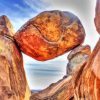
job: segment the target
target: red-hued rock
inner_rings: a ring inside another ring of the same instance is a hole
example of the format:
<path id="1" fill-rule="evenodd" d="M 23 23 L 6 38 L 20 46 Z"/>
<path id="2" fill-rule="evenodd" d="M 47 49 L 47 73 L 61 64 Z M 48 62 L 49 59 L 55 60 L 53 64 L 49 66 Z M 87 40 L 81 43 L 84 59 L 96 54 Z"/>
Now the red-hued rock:
<path id="1" fill-rule="evenodd" d="M 76 16 L 71 13 L 62 11 L 47 11 L 43 12 L 38 15 L 30 20 L 16 33 L 14 37 L 20 48 L 24 53 L 28 55 L 37 60 L 43 61 L 55 58 L 56 57 L 63 54 L 68 51 L 81 44 L 84 40 L 85 36 L 85 32 L 83 27 L 80 21 Z"/>

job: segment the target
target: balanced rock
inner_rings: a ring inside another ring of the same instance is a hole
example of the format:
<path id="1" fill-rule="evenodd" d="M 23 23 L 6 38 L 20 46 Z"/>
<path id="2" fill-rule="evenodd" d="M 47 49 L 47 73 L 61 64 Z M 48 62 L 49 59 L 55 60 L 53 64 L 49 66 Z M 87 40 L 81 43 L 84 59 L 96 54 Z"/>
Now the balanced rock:
<path id="1" fill-rule="evenodd" d="M 85 32 L 83 27 L 80 21 L 76 16 L 71 13 L 63 11 L 47 11 L 43 12 L 38 15 L 30 20 L 16 33 L 14 37 L 20 48 L 24 53 L 28 55 L 37 60 L 43 61 L 55 58 L 56 57 L 63 54 L 68 51 L 81 44 L 84 40 L 85 36 Z"/>

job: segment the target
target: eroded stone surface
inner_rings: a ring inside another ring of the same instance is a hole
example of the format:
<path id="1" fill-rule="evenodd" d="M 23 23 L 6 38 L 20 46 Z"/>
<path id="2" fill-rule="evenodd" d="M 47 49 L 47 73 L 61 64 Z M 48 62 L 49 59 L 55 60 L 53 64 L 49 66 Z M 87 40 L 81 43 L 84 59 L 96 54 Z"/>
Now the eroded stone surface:
<path id="1" fill-rule="evenodd" d="M 0 34 L 4 35 L 8 35 L 13 36 L 14 34 L 14 30 L 12 25 L 10 21 L 7 16 L 3 15 L 4 16 L 0 16 Z"/>
<path id="2" fill-rule="evenodd" d="M 85 36 L 85 32 L 83 27 L 80 21 L 76 16 L 71 13 L 62 11 L 47 11 L 43 12 L 38 15 L 30 20 L 16 33 L 14 37 L 20 48 L 24 53 L 32 57 L 37 60 L 43 61 L 55 58 L 56 57 L 65 53 L 66 52 L 79 45 L 84 41 Z"/>
<path id="3" fill-rule="evenodd" d="M 68 56 L 69 61 L 70 59 L 69 63 L 72 65 L 68 65 L 68 68 L 72 69 L 66 74 L 68 74 L 67 77 L 65 77 L 61 80 L 56 83 L 55 83 L 51 85 L 47 88 L 44 90 L 37 93 L 33 93 L 31 97 L 31 100 L 72 100 L 73 97 L 74 99 L 74 85 L 78 79 L 78 77 L 77 77 L 83 69 L 86 64 L 91 53 L 90 46 L 88 45 L 82 46 L 82 45 L 72 50 Z"/>
<path id="4" fill-rule="evenodd" d="M 89 57 L 91 53 L 91 50 L 89 45 L 81 46 L 83 45 L 79 46 L 72 50 L 69 54 L 67 58 L 68 58 L 68 62 L 67 66 L 66 70 L 67 68 L 67 76 L 73 73 L 74 71 L 75 70 L 79 67 L 85 63 L 87 63 Z"/>
<path id="5" fill-rule="evenodd" d="M 30 96 L 30 91 L 28 87 L 28 85 L 26 79 L 25 73 L 23 65 L 23 58 L 21 52 L 18 48 L 18 47 L 11 36 L 11 32 L 9 28 L 10 28 L 10 22 L 7 23 L 8 19 L 5 19 L 8 17 L 2 16 L 0 18 L 0 29 L 1 31 L 2 29 L 2 33 L 0 30 L 0 96 L 0 100 L 28 100 Z M 3 24 L 4 26 L 5 27 L 1 27 Z M 4 32 L 8 32 L 7 34 Z"/>
<path id="6" fill-rule="evenodd" d="M 100 65 L 99 67 L 100 63 L 100 55 L 99 57 L 100 53 L 99 55 L 100 51 L 100 38 L 94 50 L 93 51 L 91 56 L 90 57 L 88 62 L 84 68 L 82 72 L 81 74 L 80 72 L 80 78 L 74 82 L 78 84 L 75 84 L 75 99 L 78 100 L 82 99 L 85 100 L 100 100 L 100 73 L 99 75 L 100 69 Z M 77 77 L 79 77 L 78 75 Z"/>

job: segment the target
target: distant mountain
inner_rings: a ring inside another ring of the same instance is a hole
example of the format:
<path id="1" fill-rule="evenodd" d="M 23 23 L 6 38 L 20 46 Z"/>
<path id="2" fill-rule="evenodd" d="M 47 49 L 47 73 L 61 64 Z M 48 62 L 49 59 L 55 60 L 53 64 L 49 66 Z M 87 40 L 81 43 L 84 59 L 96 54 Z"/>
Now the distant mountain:
<path id="1" fill-rule="evenodd" d="M 42 90 L 31 90 L 32 93 L 36 93 Z"/>

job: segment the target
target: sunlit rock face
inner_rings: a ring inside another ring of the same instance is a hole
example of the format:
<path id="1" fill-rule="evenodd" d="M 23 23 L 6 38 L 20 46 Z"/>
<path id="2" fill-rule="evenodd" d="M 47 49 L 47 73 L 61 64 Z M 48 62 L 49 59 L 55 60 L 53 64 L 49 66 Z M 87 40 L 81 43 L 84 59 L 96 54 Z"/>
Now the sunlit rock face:
<path id="1" fill-rule="evenodd" d="M 1 16 L 0 19 L 0 100 L 28 100 L 30 95 L 30 93 L 27 83 L 25 74 L 23 64 L 23 60 L 21 52 L 18 48 L 18 47 L 14 42 L 13 38 L 11 38 L 12 34 L 11 35 L 12 31 L 10 28 L 12 27 L 10 23 L 10 22 L 6 16 Z M 6 33 L 7 32 L 9 33 Z"/>
<path id="2" fill-rule="evenodd" d="M 91 52 L 90 46 L 89 45 L 81 46 L 83 45 L 79 46 L 71 51 L 68 56 L 69 61 L 68 64 L 67 68 L 69 68 L 68 71 L 67 75 L 68 73 L 68 75 L 56 83 L 52 84 L 47 88 L 42 91 L 41 91 L 37 93 L 33 93 L 31 97 L 31 100 L 46 100 L 44 99 L 49 100 L 68 100 L 72 98 L 74 98 L 74 85 L 76 80 L 78 79 L 75 79 L 79 77 L 77 77 L 78 73 L 80 73 L 82 67 L 83 69 L 83 66 L 85 66 L 90 56 Z M 69 64 L 70 62 L 70 66 Z"/>
<path id="3" fill-rule="evenodd" d="M 20 48 L 24 53 L 28 55 L 37 60 L 43 61 L 55 58 L 56 57 L 63 54 L 68 51 L 81 44 L 84 40 L 85 36 L 85 32 L 83 27 L 78 17 L 69 12 L 61 11 L 53 10 L 55 11 L 46 11 L 41 13 L 35 17 L 30 20 L 23 26 L 19 30 L 15 35 L 14 37 Z"/>
<path id="4" fill-rule="evenodd" d="M 95 12 L 95 19 L 94 19 L 96 27 L 98 33 L 100 34 L 100 0 L 97 0 Z"/>
<path id="5" fill-rule="evenodd" d="M 88 45 L 84 46 L 80 45 L 82 46 L 76 47 L 79 45 L 83 42 L 85 35 L 84 29 L 78 18 L 74 15 L 68 12 L 54 11 L 45 11 L 47 12 L 43 12 L 34 18 L 28 21 L 16 34 L 13 40 L 12 33 L 13 33 L 12 28 L 10 22 L 6 16 L 1 16 L 0 19 L 0 100 L 30 100 L 43 100 L 100 100 L 100 38 L 97 44 L 92 53 L 91 52 L 90 48 Z M 67 66 L 68 68 L 68 72 L 67 70 L 68 77 L 65 77 L 56 83 L 52 84 L 48 88 L 37 93 L 33 93 L 30 97 L 30 92 L 27 83 L 23 66 L 23 60 L 22 55 L 20 50 L 21 50 L 28 55 L 38 60 L 44 61 L 47 60 L 52 59 L 66 52 L 67 51 L 72 50 L 70 54 L 68 55 L 68 59 L 69 61 Z M 100 24 L 99 17 L 99 9 L 100 11 L 99 3 L 100 5 L 99 0 L 97 2 L 95 23 L 97 30 L 100 34 L 99 26 Z"/>
<path id="6" fill-rule="evenodd" d="M 89 57 L 91 53 L 91 50 L 89 45 L 86 45 L 84 46 L 81 45 L 77 47 L 70 52 L 67 58 L 68 58 L 68 62 L 66 70 L 67 70 L 67 76 L 71 74 L 73 74 L 74 70 L 76 69 L 85 63 L 87 63 Z"/>
<path id="7" fill-rule="evenodd" d="M 69 75 L 68 77 L 63 79 L 52 85 L 46 89 L 42 91 L 41 91 L 38 93 L 36 93 L 31 96 L 31 100 L 36 100 L 34 99 L 39 100 L 71 100 L 69 99 L 74 100 L 99 100 L 100 98 L 100 65 L 99 67 L 100 63 L 100 40 L 99 40 L 95 48 L 87 61 L 88 62 L 81 65 L 79 65 L 79 67 L 75 69 L 73 74 Z"/>
<path id="8" fill-rule="evenodd" d="M 69 100 L 72 96 L 73 98 L 74 90 L 74 89 L 72 85 L 72 77 L 71 76 L 67 78 L 64 78 L 55 83 L 53 83 L 47 88 L 41 91 L 36 93 L 32 93 L 32 97 L 31 95 L 30 100 Z"/>
<path id="9" fill-rule="evenodd" d="M 100 38 L 95 48 L 92 53 L 92 54 L 89 59 L 88 63 L 86 65 L 83 69 L 81 73 L 79 74 L 78 74 L 77 78 L 80 78 L 76 80 L 75 83 L 76 83 L 75 86 L 75 99 L 78 100 L 78 99 L 81 100 L 79 99 L 90 100 L 100 100 L 100 55 L 99 57 L 100 53 Z"/>
<path id="10" fill-rule="evenodd" d="M 91 55 L 90 51 L 90 47 L 85 55 L 83 55 L 84 52 L 79 53 L 81 52 L 78 51 L 85 51 L 79 48 L 81 47 L 77 48 L 79 49 L 76 48 L 69 54 L 68 59 L 71 64 L 67 65 L 71 67 L 71 71 L 68 72 L 71 73 L 73 72 L 73 74 L 70 74 L 67 79 L 70 79 L 66 81 L 65 82 L 66 83 L 66 87 L 63 87 L 62 84 L 63 82 L 64 84 L 64 79 L 56 83 L 56 85 L 53 85 L 51 88 L 49 86 L 48 91 L 45 91 L 45 90 L 31 96 L 31 100 L 35 100 L 34 98 L 36 98 L 36 100 L 96 100 L 100 100 L 100 38 L 94 49 Z M 100 15 L 100 0 L 97 0 L 96 13 L 95 22 L 97 30 L 100 34 L 100 19 L 99 21 Z M 54 89 L 57 88 L 58 90 L 54 92 Z M 59 87 L 62 86 L 62 87 L 61 90 Z M 56 87 L 52 89 L 52 88 L 53 86 Z M 89 56 L 87 60 L 87 55 Z M 66 92 L 63 90 L 66 89 Z M 52 90 L 52 92 L 50 92 L 51 90 Z M 78 64 L 81 63 L 83 64 Z M 72 69 L 75 68 L 74 70 Z M 50 93 L 52 94 L 51 96 Z M 77 66 L 79 67 L 76 67 Z M 48 95 L 49 94 L 49 97 Z M 42 98 L 43 97 L 45 98 Z"/>
<path id="11" fill-rule="evenodd" d="M 4 35 L 8 35 L 13 36 L 14 34 L 14 30 L 12 24 L 11 25 L 10 21 L 7 16 L 3 15 L 4 16 L 0 16 L 0 34 Z"/>

